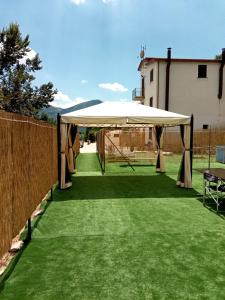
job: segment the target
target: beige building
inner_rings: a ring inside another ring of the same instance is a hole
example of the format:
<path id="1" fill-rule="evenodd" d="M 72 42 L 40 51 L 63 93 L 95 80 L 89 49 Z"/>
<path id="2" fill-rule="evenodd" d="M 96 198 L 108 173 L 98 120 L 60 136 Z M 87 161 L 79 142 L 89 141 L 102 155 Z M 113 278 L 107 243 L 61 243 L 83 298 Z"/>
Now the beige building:
<path id="1" fill-rule="evenodd" d="M 223 78 L 225 73 L 224 69 L 225 59 L 225 50 L 222 51 L 222 60 L 206 59 L 181 59 L 171 58 L 171 49 L 168 47 L 167 58 L 155 58 L 147 57 L 142 59 L 138 67 L 141 77 L 141 81 L 140 88 L 133 90 L 133 100 L 139 100 L 145 105 L 151 106 L 187 115 L 194 114 L 194 125 L 195 129 L 202 129 L 204 125 L 209 125 L 215 127 L 225 127 L 225 85 Z"/>

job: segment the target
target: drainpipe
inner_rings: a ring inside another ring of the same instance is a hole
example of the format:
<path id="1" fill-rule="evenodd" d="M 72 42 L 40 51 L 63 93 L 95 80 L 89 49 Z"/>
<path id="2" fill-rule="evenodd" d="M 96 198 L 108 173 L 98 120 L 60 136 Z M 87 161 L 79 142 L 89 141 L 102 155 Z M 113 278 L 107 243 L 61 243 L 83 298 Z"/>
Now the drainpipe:
<path id="1" fill-rule="evenodd" d="M 159 60 L 158 62 L 157 65 L 158 63 L 158 67 L 157 82 L 157 108 L 159 108 Z"/>
<path id="2" fill-rule="evenodd" d="M 165 95 L 165 110 L 168 111 L 169 109 L 169 91 L 170 85 L 169 87 L 170 77 L 170 72 L 171 56 L 171 48 L 168 48 L 167 51 L 167 59 L 166 74 L 166 78 Z"/>
<path id="3" fill-rule="evenodd" d="M 141 75 L 141 96 L 144 97 L 145 97 L 145 79 L 143 75 Z"/>
<path id="4" fill-rule="evenodd" d="M 223 70 L 225 63 L 225 48 L 222 49 L 222 53 L 221 64 L 219 70 L 219 82 L 218 95 L 218 99 L 221 99 L 222 98 L 223 90 Z"/>

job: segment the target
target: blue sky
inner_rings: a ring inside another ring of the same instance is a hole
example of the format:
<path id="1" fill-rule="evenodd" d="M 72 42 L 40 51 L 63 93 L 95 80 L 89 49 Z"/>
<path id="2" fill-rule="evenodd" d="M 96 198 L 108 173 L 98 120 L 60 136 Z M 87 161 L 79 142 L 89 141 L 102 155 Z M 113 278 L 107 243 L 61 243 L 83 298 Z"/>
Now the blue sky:
<path id="1" fill-rule="evenodd" d="M 172 56 L 188 58 L 213 58 L 225 45 L 225 0 L 219 0 L 72 0 L 0 0 L 0 27 L 6 27 L 11 22 L 18 22 L 23 35 L 29 34 L 31 42 L 30 47 L 39 54 L 42 61 L 43 69 L 36 74 L 38 85 L 51 80 L 59 92 L 54 103 L 59 106 L 67 107 L 85 99 L 118 100 L 131 100 L 133 88 L 139 87 L 139 76 L 137 67 L 140 60 L 138 56 L 142 45 L 146 45 L 146 56 L 166 57 L 166 47 L 173 47 Z"/>

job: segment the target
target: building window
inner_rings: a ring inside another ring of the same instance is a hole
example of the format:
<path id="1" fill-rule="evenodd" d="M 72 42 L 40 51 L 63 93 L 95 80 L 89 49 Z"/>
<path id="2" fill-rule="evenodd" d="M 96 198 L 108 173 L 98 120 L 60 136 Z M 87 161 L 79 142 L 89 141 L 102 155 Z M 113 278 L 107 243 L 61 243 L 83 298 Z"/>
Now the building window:
<path id="1" fill-rule="evenodd" d="M 154 79 L 154 72 L 153 68 L 150 72 L 150 81 L 151 83 Z"/>
<path id="2" fill-rule="evenodd" d="M 198 65 L 198 78 L 207 78 L 207 65 Z"/>
<path id="3" fill-rule="evenodd" d="M 149 102 L 149 106 L 152 107 L 153 107 L 153 97 L 151 97 Z"/>
<path id="4" fill-rule="evenodd" d="M 203 124 L 202 128 L 205 130 L 208 129 L 208 124 Z"/>

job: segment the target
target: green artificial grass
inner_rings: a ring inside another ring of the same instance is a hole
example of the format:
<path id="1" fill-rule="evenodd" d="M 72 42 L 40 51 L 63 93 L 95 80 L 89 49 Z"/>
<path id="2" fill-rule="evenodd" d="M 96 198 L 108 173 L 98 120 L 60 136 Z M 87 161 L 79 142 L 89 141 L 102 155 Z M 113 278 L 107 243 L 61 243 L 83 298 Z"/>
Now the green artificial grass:
<path id="1" fill-rule="evenodd" d="M 100 164 L 98 160 L 97 155 L 96 153 L 83 153 L 78 156 L 77 161 L 78 168 L 79 175 L 84 175 L 82 176 L 91 175 L 93 176 L 102 175 Z M 80 171 L 81 169 L 81 172 L 79 172 Z"/>
<path id="2" fill-rule="evenodd" d="M 78 159 L 77 174 L 73 176 L 73 187 L 65 191 L 54 191 L 54 201 L 50 202 L 44 214 L 33 231 L 33 239 L 23 252 L 13 272 L 4 285 L 0 293 L 0 299 L 32 300 L 71 299 L 167 299 L 223 299 L 225 294 L 225 220 L 215 213 L 213 205 L 210 210 L 203 206 L 201 202 L 202 175 L 195 171 L 193 175 L 194 189 L 176 188 L 176 181 L 179 157 L 171 157 L 167 159 L 167 174 L 155 174 L 154 167 L 138 166 L 133 170 L 119 171 L 126 168 L 114 163 L 104 176 L 100 176 L 100 168 L 95 154 L 81 154 Z"/>

